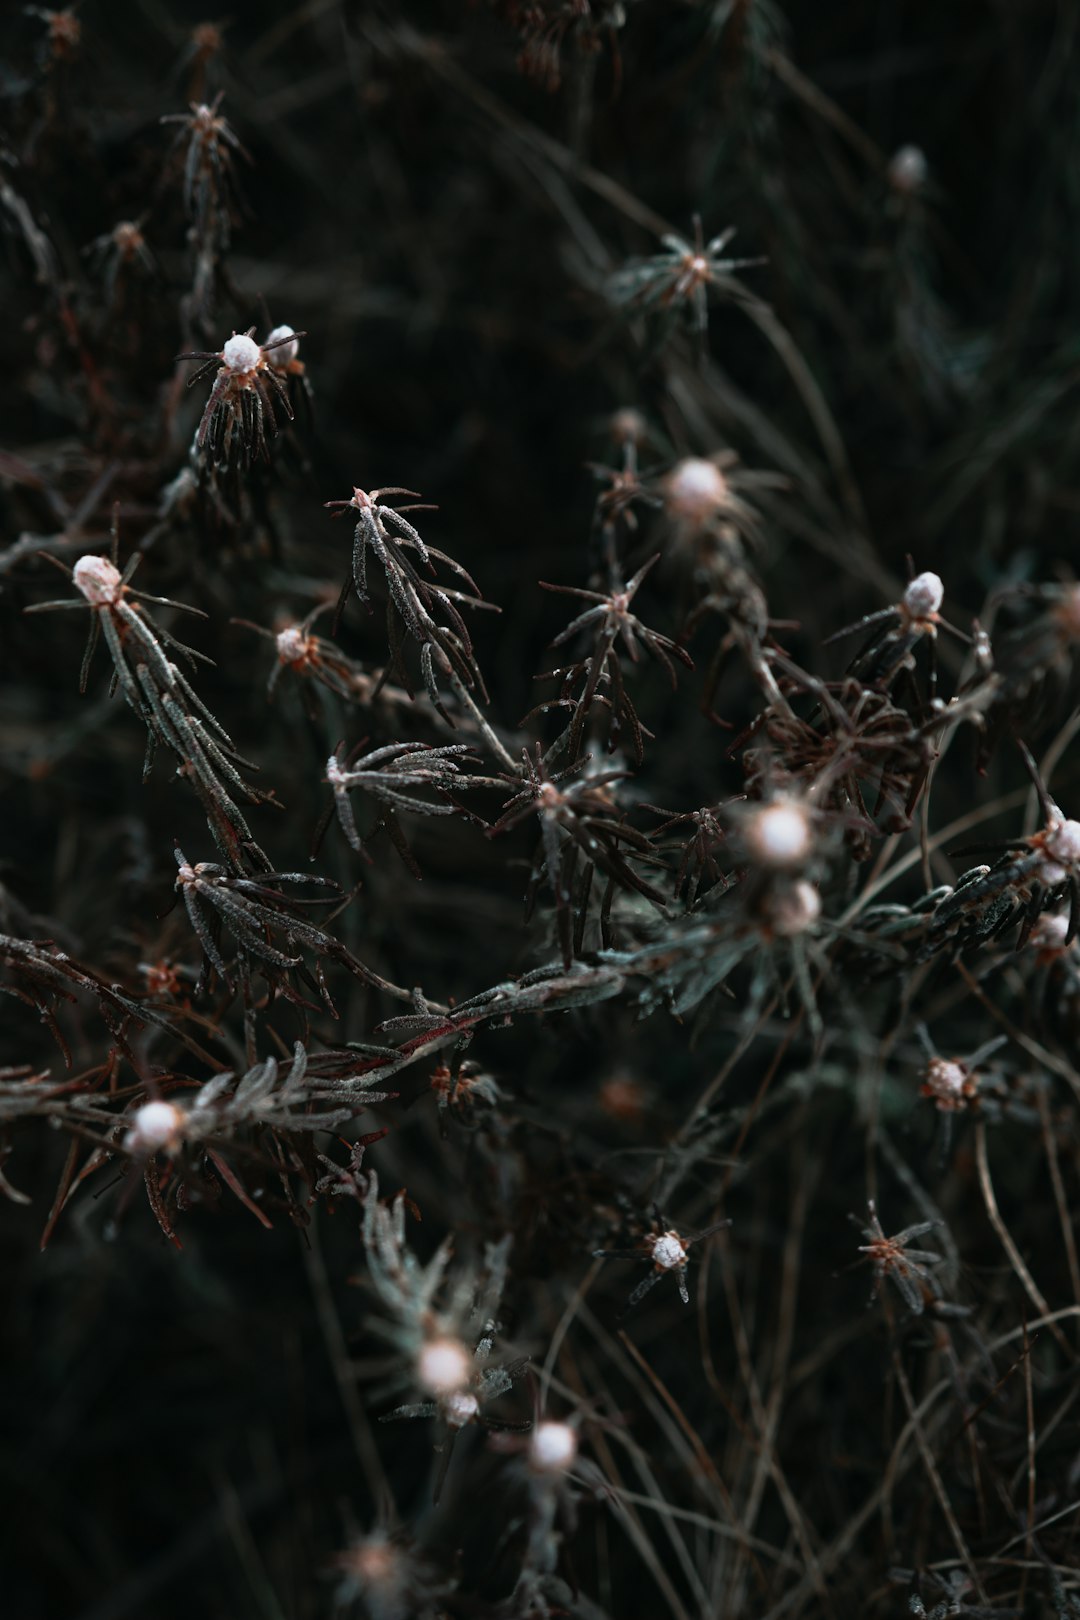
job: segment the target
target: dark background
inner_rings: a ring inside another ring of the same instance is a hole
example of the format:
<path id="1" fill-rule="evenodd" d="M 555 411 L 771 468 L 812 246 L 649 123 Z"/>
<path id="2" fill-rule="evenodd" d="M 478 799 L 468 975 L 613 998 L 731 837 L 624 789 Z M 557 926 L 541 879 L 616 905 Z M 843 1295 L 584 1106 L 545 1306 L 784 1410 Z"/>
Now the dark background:
<path id="1" fill-rule="evenodd" d="M 288 804 L 264 832 L 275 861 L 302 864 L 319 809 L 320 743 L 295 704 L 265 705 L 266 648 L 228 620 L 304 611 L 346 570 L 350 533 L 320 506 L 358 486 L 405 484 L 438 505 L 422 532 L 466 565 L 501 613 L 476 627 L 497 720 L 512 728 L 537 697 L 533 677 L 568 605 L 535 582 L 586 583 L 595 483 L 586 462 L 610 461 L 609 414 L 629 403 L 652 423 L 651 464 L 732 445 L 749 466 L 786 472 L 756 564 L 792 652 L 822 675 L 844 667 L 823 636 L 897 596 L 909 556 L 946 578 L 948 612 L 965 628 L 1004 580 L 1050 580 L 1077 559 L 1078 93 L 1072 5 L 635 3 L 585 51 L 570 28 L 555 89 L 523 73 L 513 6 L 271 3 L 233 10 L 206 80 L 243 143 L 227 297 L 207 347 L 252 323 L 302 327 L 315 426 L 278 446 L 258 535 L 195 527 L 154 547 L 141 583 L 211 613 L 191 638 L 219 661 L 204 693 Z M 263 1231 L 235 1204 L 188 1219 L 179 1255 L 163 1241 L 137 1188 L 89 1182 L 38 1253 L 65 1142 L 27 1127 L 5 1172 L 34 1202 L 3 1206 L 0 1398 L 1 1601 L 15 1620 L 251 1615 L 304 1620 L 332 1609 L 331 1555 L 376 1512 L 334 1376 L 321 1300 L 358 1354 L 368 1354 L 355 1213 Z M 113 409 L 104 433 L 9 208 L 4 223 L 0 507 L 3 546 L 63 527 L 49 489 L 70 511 L 112 470 L 83 519 L 84 544 L 102 546 L 118 499 L 124 549 L 151 529 L 162 488 L 182 467 L 204 394 L 195 390 L 170 436 L 154 425 L 182 338 L 176 311 L 188 266 L 171 129 L 157 122 L 196 95 L 188 41 L 199 7 L 86 1 L 74 60 L 46 66 L 40 15 L 8 18 L 0 80 L 2 170 L 49 235 Z M 513 1099 L 500 1143 L 438 1133 L 421 1076 L 406 1076 L 378 1164 L 385 1189 L 406 1185 L 425 1216 L 414 1241 L 427 1253 L 452 1226 L 465 1249 L 490 1236 L 501 1155 L 514 1160 L 517 1237 L 509 1328 L 538 1361 L 592 1250 L 736 1040 L 734 1019 L 692 1041 L 672 1020 L 604 1009 L 482 1036 L 477 1053 Z M 847 1212 L 865 1207 L 860 1084 L 894 1010 L 850 1035 L 809 1085 L 793 1077 L 735 1180 L 728 1268 L 766 1384 L 780 1355 L 777 1298 L 794 1313 L 780 1453 L 816 1551 L 829 1546 L 877 1483 L 903 1420 L 880 1313 L 868 1313 Z M 20 613 L 56 592 L 51 569 L 28 555 L 0 579 L 0 858 L 11 932 L 54 938 L 118 979 L 183 930 L 170 904 L 172 836 L 207 850 L 199 818 L 162 766 L 140 786 L 141 736 L 97 665 L 86 699 L 76 692 L 83 623 Z M 380 971 L 443 996 L 473 994 L 539 959 L 520 916 L 529 838 L 489 845 L 455 822 L 409 827 L 426 882 L 417 890 L 382 842 L 350 928 Z M 608 275 L 698 213 L 708 236 L 735 224 L 732 252 L 766 257 L 745 279 L 773 309 L 835 420 L 849 473 L 830 466 L 793 376 L 757 327 L 720 301 L 705 344 L 620 319 L 603 297 Z M 462 1584 L 447 1613 L 490 1615 L 513 1584 L 513 1499 L 473 1435 L 437 1515 L 430 1507 L 431 1432 L 419 1423 L 378 1434 L 400 1521 Z M 691 1310 L 660 1288 L 630 1325 L 725 1478 L 756 1465 L 742 1363 L 717 1267 Z M 980 1204 L 968 1145 L 942 1174 L 908 1086 L 885 1103 L 900 1157 L 931 1182 L 956 1238 L 975 1324 L 956 1369 L 928 1329 L 913 1351 L 964 1391 L 972 1348 L 1012 1332 L 1030 1310 Z M 1017 1532 L 1025 1411 L 1013 1344 L 955 1421 L 986 1396 L 978 1491 L 955 1461 L 957 1512 L 1001 1604 L 1047 1614 L 1047 1585 L 992 1560 Z M 785 1613 L 903 1614 L 907 1600 L 889 1568 L 947 1567 L 955 1552 L 927 1477 L 914 1467 L 828 1575 Z M 639 797 L 679 809 L 739 791 L 727 737 L 698 714 L 710 630 L 675 699 L 651 673 L 640 700 L 653 730 Z M 700 1509 L 690 1468 L 647 1403 L 615 1335 L 633 1271 L 608 1267 L 574 1369 L 624 1413 L 670 1501 Z M 992 1145 L 1006 1218 L 1054 1310 L 1074 1302 L 1037 1125 Z M 591 1503 L 574 1546 L 580 1585 L 613 1617 L 669 1612 L 623 1536 Z M 126 217 L 141 217 L 156 267 L 114 320 L 85 245 Z M 960 735 L 934 783 L 934 826 L 1023 783 L 1011 752 L 976 778 L 971 737 Z M 997 1031 L 945 974 L 918 1011 L 957 1052 Z M 1050 1514 L 1075 1495 L 1076 1420 L 1065 1406 L 1040 1454 L 1038 1502 Z M 0 1062 L 62 1065 L 29 1012 L 5 1006 Z M 597 1081 L 628 1066 L 648 1097 L 637 1122 L 614 1121 L 596 1102 Z M 679 585 L 661 568 L 648 596 L 648 622 L 673 635 L 680 619 Z M 906 142 L 925 153 L 929 179 L 915 197 L 889 183 L 888 161 Z M 341 640 L 353 657 L 382 659 L 384 625 L 351 610 Z M 737 729 L 758 706 L 752 683 L 735 667 L 722 680 L 720 709 Z M 771 1031 L 733 1080 L 732 1109 L 751 1099 L 781 1035 Z M 770 1486 L 757 1532 L 803 1561 L 780 1498 Z M 717 1168 L 703 1158 L 684 1189 L 686 1225 L 709 1213 Z M 1069 1193 L 1077 1181 L 1076 1122 L 1064 1087 L 1059 1125 Z M 332 828 L 320 870 L 355 883 L 359 867 Z M 101 1029 L 73 1013 L 77 1066 L 102 1058 Z M 744 1612 L 770 1614 L 790 1582 L 770 1568 Z M 1043 1368 L 1039 1416 L 1048 1423 L 1066 1397 L 1060 1368 Z M 690 1613 L 700 1613 L 656 1519 L 649 1532 Z M 919 1217 L 906 1189 L 889 1180 L 887 1231 Z M 374 1019 L 357 996 L 333 1037 L 363 1038 Z M 1060 1568 L 1076 1562 L 1069 1518 L 1043 1544 Z M 1080 774 L 1066 756 L 1053 785 L 1062 802 Z M 854 1016 L 842 996 L 827 1014 L 832 1027 Z"/>

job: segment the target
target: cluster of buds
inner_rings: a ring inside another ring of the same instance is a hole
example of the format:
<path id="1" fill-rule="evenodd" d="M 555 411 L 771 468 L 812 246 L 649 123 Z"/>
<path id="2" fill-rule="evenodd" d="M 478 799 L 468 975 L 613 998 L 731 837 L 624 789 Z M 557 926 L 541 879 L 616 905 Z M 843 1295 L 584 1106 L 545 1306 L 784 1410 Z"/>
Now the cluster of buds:
<path id="1" fill-rule="evenodd" d="M 245 465 L 269 454 L 269 442 L 278 432 L 277 412 L 279 408 L 291 422 L 294 412 L 288 386 L 289 376 L 303 372 L 297 354 L 301 336 L 290 326 L 278 326 L 261 345 L 253 338 L 254 326 L 243 333 L 234 332 L 219 351 L 193 351 L 177 358 L 204 362 L 188 381 L 189 388 L 215 373 L 213 385 L 196 432 L 195 445 L 198 452 L 209 452 L 215 463 L 224 464 L 236 458 L 238 445 L 240 462 Z"/>
<path id="2" fill-rule="evenodd" d="M 809 875 L 818 864 L 819 848 L 814 811 L 806 801 L 792 794 L 778 794 L 766 803 L 743 809 L 737 816 L 738 842 L 747 863 L 748 901 L 752 915 L 762 931 L 769 937 L 787 939 L 803 934 L 815 926 L 821 914 L 821 898 Z"/>
<path id="3" fill-rule="evenodd" d="M 435 1397 L 441 1414 L 451 1429 L 460 1429 L 479 1415 L 479 1400 L 470 1387 L 475 1375 L 474 1360 L 461 1340 L 448 1335 L 436 1335 L 425 1342 L 418 1356 L 416 1366 L 417 1381 L 426 1392 Z"/>

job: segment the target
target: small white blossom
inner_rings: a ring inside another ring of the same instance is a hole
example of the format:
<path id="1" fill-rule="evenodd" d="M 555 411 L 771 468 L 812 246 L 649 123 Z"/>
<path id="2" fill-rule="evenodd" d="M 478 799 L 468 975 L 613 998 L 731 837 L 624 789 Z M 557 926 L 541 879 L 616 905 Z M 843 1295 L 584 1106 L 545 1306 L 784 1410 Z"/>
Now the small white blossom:
<path id="1" fill-rule="evenodd" d="M 898 192 L 910 194 L 922 189 L 928 177 L 928 162 L 922 149 L 913 144 L 905 144 L 897 150 L 890 161 L 888 169 L 889 180 Z"/>
<path id="2" fill-rule="evenodd" d="M 125 1137 L 124 1146 L 129 1152 L 147 1154 L 172 1147 L 178 1142 L 183 1130 L 184 1113 L 173 1104 L 163 1100 L 155 1100 L 143 1104 L 135 1113 L 132 1126 Z"/>
<path id="3" fill-rule="evenodd" d="M 730 486 L 720 468 L 706 458 L 685 458 L 669 473 L 665 482 L 666 503 L 671 516 L 692 524 L 703 524 L 726 507 L 730 499 Z"/>
<path id="4" fill-rule="evenodd" d="M 91 606 L 106 606 L 115 604 L 121 592 L 121 574 L 109 559 L 94 555 L 85 555 L 76 562 L 73 571 L 73 583 Z"/>
<path id="5" fill-rule="evenodd" d="M 528 1461 L 533 1471 L 544 1474 L 557 1474 L 565 1472 L 572 1466 L 577 1456 L 578 1442 L 576 1431 L 566 1423 L 548 1421 L 539 1423 L 532 1434 L 528 1448 Z"/>
<path id="6" fill-rule="evenodd" d="M 241 373 L 252 371 L 258 366 L 261 354 L 260 346 L 250 336 L 235 333 L 225 342 L 222 352 L 223 365 L 232 372 Z"/>
<path id="7" fill-rule="evenodd" d="M 812 831 L 810 819 L 806 811 L 793 801 L 780 800 L 753 813 L 748 819 L 745 830 L 746 844 L 753 857 L 762 865 L 780 868 L 798 866 L 805 861 L 812 847 Z"/>
<path id="8" fill-rule="evenodd" d="M 299 339 L 290 325 L 284 324 L 274 328 L 267 337 L 265 346 L 268 350 L 267 358 L 270 365 L 277 369 L 284 369 L 297 357 L 299 348 Z"/>
<path id="9" fill-rule="evenodd" d="M 664 1270 L 674 1269 L 685 1265 L 688 1251 L 676 1231 L 666 1231 L 655 1239 L 652 1246 L 652 1259 L 655 1265 Z"/>
<path id="10" fill-rule="evenodd" d="M 769 919 L 773 932 L 782 937 L 790 937 L 800 934 L 813 926 L 821 915 L 821 901 L 817 890 L 807 881 L 799 881 L 788 890 L 775 898 L 771 906 Z"/>
<path id="11" fill-rule="evenodd" d="M 927 618 L 939 611 L 944 595 L 944 586 L 940 576 L 932 572 L 924 572 L 911 581 L 904 593 L 904 607 L 913 618 L 922 619 Z"/>
<path id="12" fill-rule="evenodd" d="M 423 1346 L 417 1359 L 417 1374 L 419 1382 L 434 1395 L 449 1395 L 462 1390 L 468 1385 L 473 1370 L 471 1357 L 461 1342 L 451 1338 L 438 1338 L 430 1341 Z"/>
<path id="13" fill-rule="evenodd" d="M 306 653 L 308 639 L 298 626 L 289 626 L 278 633 L 275 639 L 278 658 L 284 663 L 289 664 L 301 662 Z"/>

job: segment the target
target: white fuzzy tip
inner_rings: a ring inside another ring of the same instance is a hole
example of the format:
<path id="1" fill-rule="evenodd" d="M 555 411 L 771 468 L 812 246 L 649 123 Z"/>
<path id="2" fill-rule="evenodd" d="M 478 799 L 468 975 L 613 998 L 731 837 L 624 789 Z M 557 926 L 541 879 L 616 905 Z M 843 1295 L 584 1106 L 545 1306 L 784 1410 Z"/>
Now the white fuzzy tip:
<path id="1" fill-rule="evenodd" d="M 476 1396 L 466 1391 L 455 1391 L 443 1403 L 443 1414 L 450 1427 L 458 1429 L 464 1427 L 478 1415 L 479 1403 Z"/>
<path id="2" fill-rule="evenodd" d="M 807 930 L 817 922 L 821 912 L 821 901 L 817 890 L 807 881 L 798 881 L 785 893 L 775 898 L 771 909 L 770 920 L 774 933 L 782 937 L 792 937 Z"/>
<path id="3" fill-rule="evenodd" d="M 125 1138 L 125 1147 L 132 1152 L 153 1153 L 175 1142 L 181 1131 L 184 1117 L 180 1109 L 168 1102 L 159 1100 L 146 1103 L 135 1112 L 132 1126 Z"/>
<path id="4" fill-rule="evenodd" d="M 568 1424 L 557 1422 L 542 1422 L 533 1431 L 528 1450 L 528 1458 L 531 1468 L 540 1473 L 555 1474 L 564 1472 L 572 1466 L 576 1458 L 578 1443 L 576 1432 Z"/>
<path id="5" fill-rule="evenodd" d="M 1080 821 L 1072 820 L 1063 820 L 1047 828 L 1044 844 L 1046 852 L 1053 861 L 1067 868 L 1080 863 Z"/>
<path id="6" fill-rule="evenodd" d="M 297 357 L 299 348 L 299 339 L 294 336 L 294 329 L 288 324 L 275 327 L 269 334 L 264 346 L 268 351 L 267 358 L 270 365 L 275 368 L 284 369 Z M 288 339 L 292 341 L 280 341 Z"/>
<path id="7" fill-rule="evenodd" d="M 704 522 L 724 509 L 730 498 L 729 484 L 721 470 L 712 462 L 703 458 L 687 458 L 677 464 L 666 479 L 665 489 L 669 513 L 678 519 L 692 523 Z"/>
<path id="8" fill-rule="evenodd" d="M 253 370 L 258 365 L 261 353 L 260 346 L 249 336 L 235 333 L 225 343 L 222 353 L 222 359 L 225 367 L 234 372 L 243 373 Z"/>
<path id="9" fill-rule="evenodd" d="M 420 1383 L 433 1394 L 441 1396 L 454 1394 L 468 1384 L 472 1370 L 472 1361 L 465 1348 L 458 1340 L 446 1338 L 429 1341 L 421 1350 L 417 1364 L 417 1375 Z"/>
<path id="10" fill-rule="evenodd" d="M 936 1058 L 929 1063 L 926 1073 L 926 1086 L 928 1091 L 941 1100 L 947 1102 L 962 1099 L 968 1075 L 964 1066 L 956 1061 Z"/>
<path id="11" fill-rule="evenodd" d="M 1032 930 L 1029 940 L 1030 947 L 1045 951 L 1056 952 L 1065 950 L 1069 924 L 1068 916 L 1063 914 L 1045 914 L 1040 917 Z"/>
<path id="12" fill-rule="evenodd" d="M 686 1260 L 686 1248 L 676 1232 L 668 1230 L 655 1239 L 652 1248 L 652 1261 L 661 1270 L 670 1270 L 682 1266 Z"/>
<path id="13" fill-rule="evenodd" d="M 921 189 L 928 177 L 928 164 L 924 152 L 915 144 L 906 144 L 898 149 L 890 161 L 888 169 L 889 180 L 897 190 L 907 193 L 913 193 Z"/>
<path id="14" fill-rule="evenodd" d="M 809 817 L 804 809 L 792 802 L 779 801 L 756 812 L 748 820 L 745 835 L 747 846 L 752 856 L 761 864 L 780 868 L 798 866 L 807 858 L 812 846 L 812 831 Z"/>
<path id="15" fill-rule="evenodd" d="M 276 637 L 277 656 L 283 664 L 293 664 L 303 661 L 307 647 L 307 639 L 298 627 L 292 625 L 278 633 Z"/>
<path id="16" fill-rule="evenodd" d="M 611 418 L 610 425 L 611 434 L 617 444 L 631 443 L 637 445 L 642 444 L 647 436 L 648 429 L 646 420 L 640 412 L 631 407 L 625 407 L 615 412 Z"/>
<path id="17" fill-rule="evenodd" d="M 85 555 L 76 562 L 73 571 L 73 583 L 91 606 L 114 605 L 121 593 L 121 574 L 109 559 L 93 555 Z"/>
<path id="18" fill-rule="evenodd" d="M 939 611 L 944 595 L 944 587 L 941 578 L 934 572 L 924 572 L 911 581 L 904 593 L 904 605 L 910 615 L 915 618 L 927 618 Z"/>

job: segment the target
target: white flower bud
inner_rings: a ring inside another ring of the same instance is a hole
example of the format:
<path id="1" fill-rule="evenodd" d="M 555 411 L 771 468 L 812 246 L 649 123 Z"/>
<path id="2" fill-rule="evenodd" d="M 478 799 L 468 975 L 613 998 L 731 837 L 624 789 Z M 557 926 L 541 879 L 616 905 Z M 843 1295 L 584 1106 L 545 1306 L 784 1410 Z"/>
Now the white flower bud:
<path id="1" fill-rule="evenodd" d="M 1054 861 L 1065 867 L 1075 866 L 1080 860 L 1080 821 L 1072 820 L 1062 820 L 1049 826 L 1046 831 L 1044 846 L 1047 853 Z"/>
<path id="2" fill-rule="evenodd" d="M 1065 914 L 1043 914 L 1037 921 L 1029 937 L 1029 945 L 1033 948 L 1052 953 L 1065 951 L 1070 918 Z"/>
<path id="3" fill-rule="evenodd" d="M 780 799 L 752 813 L 747 819 L 744 830 L 744 838 L 748 852 L 755 861 L 764 866 L 778 868 L 796 867 L 805 862 L 812 848 L 812 829 L 809 814 L 795 801 Z"/>
<path id="4" fill-rule="evenodd" d="M 915 144 L 905 144 L 897 150 L 890 161 L 888 168 L 888 176 L 891 183 L 897 191 L 907 194 L 915 193 L 925 185 L 928 175 L 928 164 L 924 152 Z"/>
<path id="5" fill-rule="evenodd" d="M 121 590 L 121 574 L 109 559 L 94 555 L 85 555 L 76 562 L 73 571 L 73 581 L 76 587 L 92 606 L 113 605 L 118 600 Z"/>
<path id="6" fill-rule="evenodd" d="M 666 1231 L 655 1239 L 652 1246 L 651 1257 L 657 1267 L 664 1270 L 675 1269 L 685 1264 L 687 1252 L 685 1246 L 675 1231 Z"/>
<path id="7" fill-rule="evenodd" d="M 640 412 L 631 407 L 624 407 L 615 412 L 611 418 L 610 427 L 612 437 L 617 444 L 631 443 L 639 446 L 645 441 L 648 430 L 646 420 Z"/>
<path id="8" fill-rule="evenodd" d="M 939 610 L 944 596 L 944 587 L 941 578 L 933 572 L 924 572 L 911 581 L 904 593 L 904 606 L 911 616 L 918 619 L 927 618 Z"/>
<path id="9" fill-rule="evenodd" d="M 785 893 L 775 896 L 770 910 L 769 921 L 774 933 L 782 937 L 792 937 L 809 929 L 819 918 L 821 911 L 821 901 L 817 890 L 807 881 L 798 881 Z"/>
<path id="10" fill-rule="evenodd" d="M 277 656 L 283 664 L 293 664 L 303 661 L 307 647 L 307 639 L 298 626 L 289 626 L 276 635 Z"/>
<path id="11" fill-rule="evenodd" d="M 467 1391 L 458 1390 L 451 1394 L 443 1403 L 443 1414 L 450 1427 L 457 1429 L 462 1428 L 475 1418 L 479 1411 L 479 1403 L 475 1395 Z"/>
<path id="12" fill-rule="evenodd" d="M 182 1133 L 184 1118 L 182 1111 L 173 1104 L 163 1100 L 146 1102 L 135 1113 L 132 1126 L 125 1137 L 124 1144 L 129 1152 L 151 1154 L 175 1144 Z"/>
<path id="13" fill-rule="evenodd" d="M 252 371 L 258 365 L 261 353 L 260 346 L 249 336 L 235 333 L 225 343 L 222 353 L 223 364 L 231 371 L 241 373 Z"/>
<path id="14" fill-rule="evenodd" d="M 532 1433 L 528 1450 L 528 1461 L 534 1471 L 544 1474 L 554 1474 L 563 1473 L 571 1467 L 576 1459 L 578 1444 L 576 1432 L 569 1424 L 549 1421 L 540 1423 Z"/>
<path id="15" fill-rule="evenodd" d="M 468 1384 L 472 1370 L 472 1360 L 460 1341 L 450 1338 L 438 1338 L 426 1343 L 418 1356 L 417 1375 L 420 1382 L 430 1393 L 441 1396 L 460 1391 Z"/>
<path id="16" fill-rule="evenodd" d="M 297 357 L 299 348 L 299 339 L 294 336 L 294 330 L 290 325 L 284 324 L 274 328 L 267 337 L 264 347 L 268 350 L 267 357 L 268 363 L 276 369 L 284 369 Z M 288 342 L 279 341 L 283 339 L 292 339 Z"/>
<path id="17" fill-rule="evenodd" d="M 730 499 L 730 487 L 723 473 L 713 462 L 703 458 L 687 458 L 677 464 L 664 481 L 667 506 L 670 515 L 689 524 L 703 524 L 726 507 Z"/>
<path id="18" fill-rule="evenodd" d="M 965 1086 L 968 1080 L 968 1072 L 962 1063 L 941 1058 L 933 1058 L 926 1069 L 924 1091 L 935 1098 L 939 1106 L 948 1109 L 962 1106 L 965 1095 Z"/>

